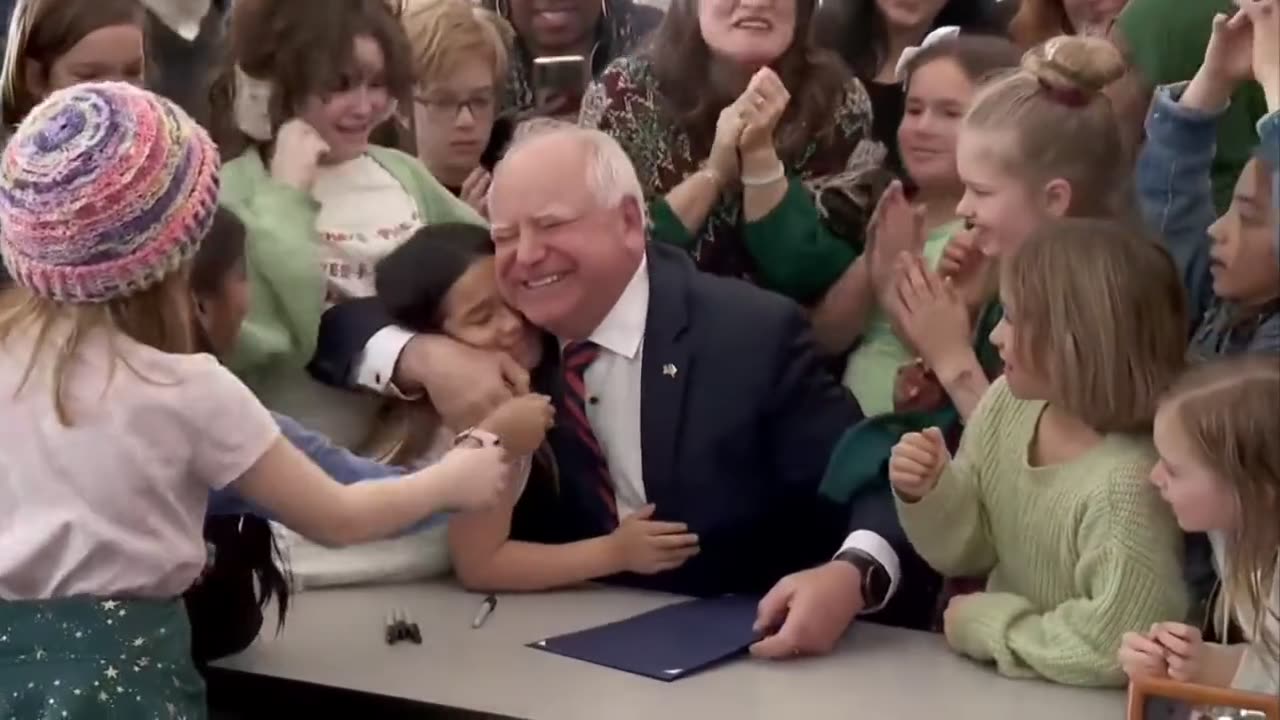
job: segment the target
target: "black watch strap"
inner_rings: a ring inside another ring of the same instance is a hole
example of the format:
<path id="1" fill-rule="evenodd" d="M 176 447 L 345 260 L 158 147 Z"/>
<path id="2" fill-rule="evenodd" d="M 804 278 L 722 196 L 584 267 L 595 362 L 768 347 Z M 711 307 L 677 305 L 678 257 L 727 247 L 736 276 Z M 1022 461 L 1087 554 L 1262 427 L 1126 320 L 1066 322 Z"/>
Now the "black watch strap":
<path id="1" fill-rule="evenodd" d="M 866 608 L 879 608 L 885 603 L 888 597 L 892 582 L 888 572 L 882 564 L 867 552 L 856 548 L 846 548 L 836 555 L 835 560 L 846 562 L 859 569 L 862 583 L 861 587 Z"/>

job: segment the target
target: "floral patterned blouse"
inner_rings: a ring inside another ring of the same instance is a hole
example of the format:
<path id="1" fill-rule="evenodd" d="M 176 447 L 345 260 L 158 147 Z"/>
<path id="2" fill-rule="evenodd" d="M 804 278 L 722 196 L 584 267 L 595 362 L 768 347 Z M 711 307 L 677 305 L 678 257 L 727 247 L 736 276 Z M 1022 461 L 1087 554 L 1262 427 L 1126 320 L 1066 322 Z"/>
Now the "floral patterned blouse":
<path id="1" fill-rule="evenodd" d="M 699 148 L 669 108 L 661 92 L 650 59 L 643 55 L 618 59 L 607 68 L 585 94 L 580 120 L 582 126 L 600 129 L 615 138 L 631 158 L 649 200 L 657 235 L 666 241 L 678 234 L 702 271 L 738 277 L 806 302 L 818 299 L 861 250 L 863 229 L 877 193 L 876 183 L 883 180 L 884 147 L 870 139 L 872 115 L 868 94 L 858 80 L 850 78 L 832 120 L 834 133 L 814 132 L 815 140 L 796 158 L 783 158 L 792 185 L 782 203 L 763 219 L 744 223 L 741 192 L 725 193 L 697 234 L 690 235 L 675 219 L 663 196 L 700 168 L 708 148 Z"/>

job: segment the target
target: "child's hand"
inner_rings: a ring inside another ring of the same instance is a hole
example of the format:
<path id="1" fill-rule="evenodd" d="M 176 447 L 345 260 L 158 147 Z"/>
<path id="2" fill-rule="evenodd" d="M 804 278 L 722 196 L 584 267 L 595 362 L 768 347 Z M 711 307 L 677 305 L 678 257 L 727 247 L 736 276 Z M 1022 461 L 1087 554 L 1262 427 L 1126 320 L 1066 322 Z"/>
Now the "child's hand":
<path id="1" fill-rule="evenodd" d="M 933 411 L 942 407 L 948 399 L 946 393 L 934 374 L 927 369 L 922 360 L 918 359 L 900 367 L 895 378 L 894 397 L 894 411 L 900 413 Z"/>
<path id="2" fill-rule="evenodd" d="M 510 475 L 511 467 L 506 461 L 503 449 L 499 447 L 481 448 L 456 448 L 447 453 L 438 465 L 427 468 L 421 472 L 443 471 L 442 501 L 445 509 L 464 511 L 485 509 L 497 502 L 505 489 Z"/>
<path id="3" fill-rule="evenodd" d="M 1152 639 L 1162 647 L 1169 677 L 1180 682 L 1195 682 L 1200 675 L 1204 665 L 1205 645 L 1199 629 L 1185 624 L 1168 622 L 1158 624 L 1152 628 Z"/>
<path id="4" fill-rule="evenodd" d="M 277 133 L 274 152 L 271 162 L 270 174 L 278 182 L 292 187 L 305 193 L 309 193 L 314 183 L 318 167 L 322 157 L 330 151 L 330 147 L 311 125 L 301 119 L 293 119 L 283 124 Z"/>
<path id="5" fill-rule="evenodd" d="M 640 574 L 649 575 L 677 568 L 699 552 L 699 536 L 688 532 L 687 524 L 681 523 L 652 521 L 655 505 L 650 504 L 623 519 L 617 528 L 609 537 L 618 558 L 618 564 L 621 570 Z"/>
<path id="6" fill-rule="evenodd" d="M 1118 654 L 1118 659 L 1124 672 L 1132 680 L 1144 677 L 1164 678 L 1168 676 L 1168 666 L 1166 662 L 1164 648 L 1158 643 L 1145 634 L 1130 632 L 1124 635 Z"/>
<path id="7" fill-rule="evenodd" d="M 506 401 L 478 424 L 478 428 L 491 432 L 498 436 L 503 446 L 511 456 L 522 456 L 532 454 L 543 444 L 546 432 L 553 424 L 555 411 L 548 396 L 535 394 L 527 394 Z"/>
<path id="8" fill-rule="evenodd" d="M 1267 98 L 1268 111 L 1280 110 L 1280 3 L 1275 0 L 1235 0 L 1240 11 L 1234 20 L 1238 20 L 1241 16 L 1247 16 L 1253 32 L 1252 64 L 1252 75 L 1262 86 Z"/>
<path id="9" fill-rule="evenodd" d="M 491 174 L 482 167 L 476 167 L 464 181 L 460 190 L 460 198 L 475 210 L 483 217 L 488 217 L 487 198 L 492 178 Z"/>
<path id="10" fill-rule="evenodd" d="M 909 502 L 917 501 L 932 491 L 950 459 L 941 431 L 935 427 L 929 427 L 922 433 L 915 432 L 904 435 L 893 449 L 889 465 L 889 480 L 899 495 Z"/>
<path id="11" fill-rule="evenodd" d="M 921 209 L 913 207 L 907 198 L 902 182 L 895 179 L 886 189 L 878 201 L 868 226 L 870 243 L 868 249 L 871 278 L 881 305 L 885 305 L 885 294 L 893 289 L 895 274 L 895 266 L 899 258 L 904 255 L 916 256 L 923 251 L 925 240 L 924 216 Z"/>
<path id="12" fill-rule="evenodd" d="M 989 273 L 992 263 L 986 251 L 979 245 L 976 234 L 970 230 L 959 230 L 948 242 L 939 261 L 937 268 L 938 275 L 951 283 L 971 311 L 975 311 L 992 296 L 992 288 L 988 287 Z"/>
<path id="13" fill-rule="evenodd" d="M 1247 16 L 1242 12 L 1231 18 L 1221 12 L 1213 18 L 1212 32 L 1202 64 L 1183 94 L 1178 104 L 1207 112 L 1219 112 L 1226 106 L 1235 90 L 1244 82 L 1252 77 L 1253 31 Z"/>

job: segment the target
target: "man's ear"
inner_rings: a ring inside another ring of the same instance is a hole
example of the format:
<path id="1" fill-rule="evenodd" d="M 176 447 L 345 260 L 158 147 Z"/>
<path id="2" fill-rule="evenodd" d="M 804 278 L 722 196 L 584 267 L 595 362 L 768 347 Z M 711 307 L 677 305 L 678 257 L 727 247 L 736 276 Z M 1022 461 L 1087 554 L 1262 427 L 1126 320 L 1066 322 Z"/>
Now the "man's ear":
<path id="1" fill-rule="evenodd" d="M 1070 182 L 1062 178 L 1054 178 L 1045 184 L 1042 193 L 1042 202 L 1047 213 L 1054 217 L 1061 218 L 1067 215 L 1072 203 L 1073 190 Z"/>
<path id="2" fill-rule="evenodd" d="M 643 207 L 636 198 L 628 196 L 622 199 L 619 207 L 624 227 L 624 235 L 628 238 L 640 238 L 642 244 L 647 241 L 648 231 L 646 215 Z"/>

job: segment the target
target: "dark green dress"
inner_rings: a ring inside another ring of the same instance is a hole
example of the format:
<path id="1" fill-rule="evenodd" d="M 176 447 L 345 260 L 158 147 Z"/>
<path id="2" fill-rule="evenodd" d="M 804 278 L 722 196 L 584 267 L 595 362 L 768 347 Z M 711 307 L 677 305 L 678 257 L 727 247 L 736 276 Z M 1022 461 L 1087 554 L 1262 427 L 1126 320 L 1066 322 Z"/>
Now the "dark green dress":
<path id="1" fill-rule="evenodd" d="M 186 611 L 180 600 L 117 600 L 79 597 L 41 601 L 0 601 L 0 718 L 7 720 L 147 720 L 202 719 L 206 717 L 204 685 L 193 664 Z"/>

